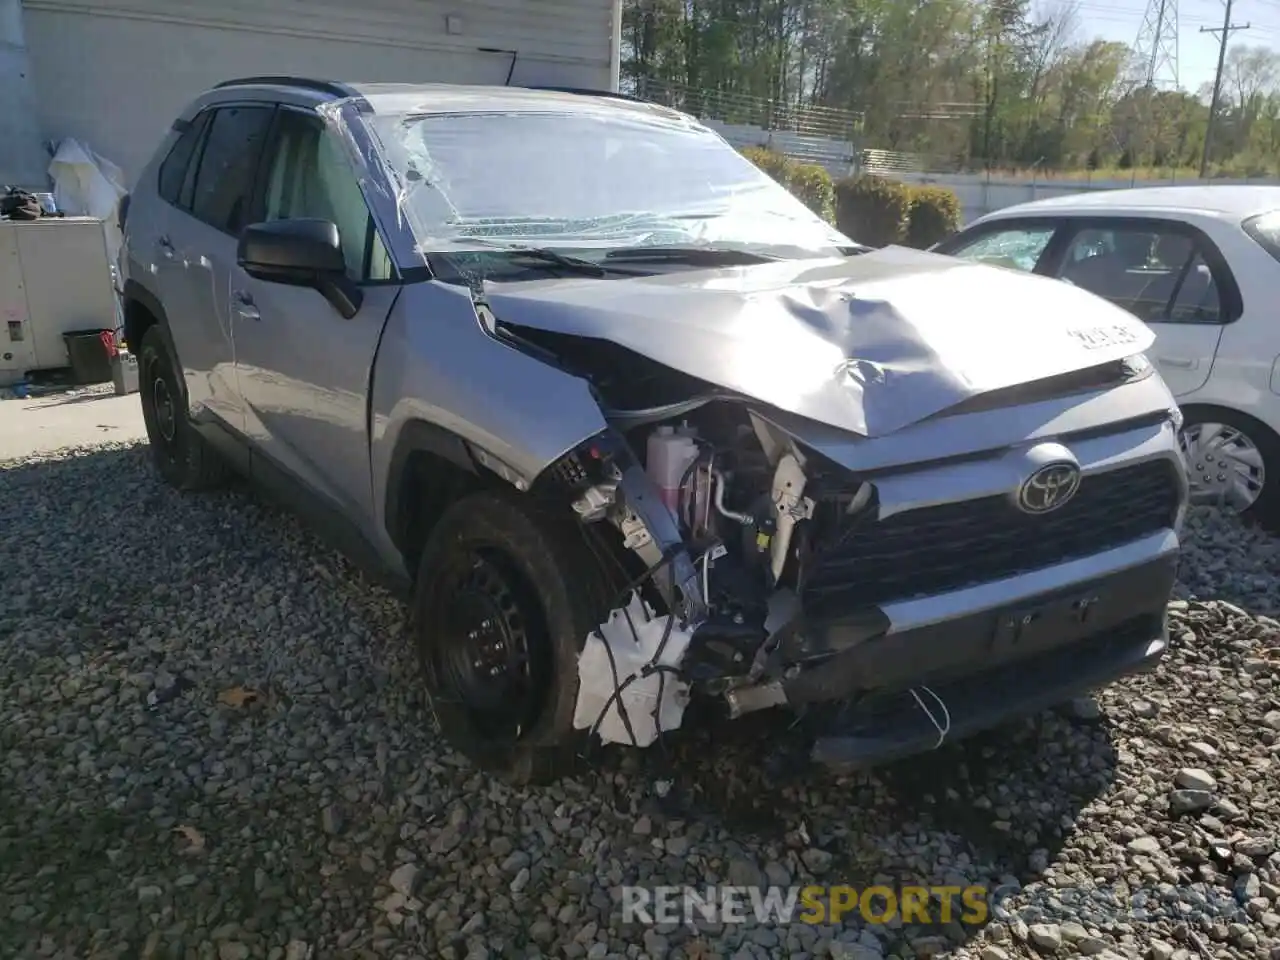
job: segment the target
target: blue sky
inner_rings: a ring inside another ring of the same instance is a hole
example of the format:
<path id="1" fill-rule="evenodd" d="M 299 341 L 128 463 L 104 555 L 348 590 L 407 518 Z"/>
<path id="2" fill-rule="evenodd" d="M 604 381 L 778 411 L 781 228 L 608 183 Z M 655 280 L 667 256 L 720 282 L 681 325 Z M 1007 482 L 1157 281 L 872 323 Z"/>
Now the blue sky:
<path id="1" fill-rule="evenodd" d="M 1200 33 L 1201 26 L 1221 27 L 1225 9 L 1222 0 L 1166 0 L 1177 5 L 1179 17 L 1178 42 L 1179 85 L 1193 92 L 1203 84 L 1212 81 L 1218 55 L 1218 38 L 1216 34 Z M 1045 9 L 1075 6 L 1076 39 L 1085 40 L 1096 36 L 1133 45 L 1142 25 L 1147 0 L 1075 0 L 1041 0 L 1041 6 Z M 1231 20 L 1236 24 L 1251 23 L 1251 29 L 1232 33 L 1231 43 L 1264 46 L 1280 51 L 1280 0 L 1234 0 Z"/>

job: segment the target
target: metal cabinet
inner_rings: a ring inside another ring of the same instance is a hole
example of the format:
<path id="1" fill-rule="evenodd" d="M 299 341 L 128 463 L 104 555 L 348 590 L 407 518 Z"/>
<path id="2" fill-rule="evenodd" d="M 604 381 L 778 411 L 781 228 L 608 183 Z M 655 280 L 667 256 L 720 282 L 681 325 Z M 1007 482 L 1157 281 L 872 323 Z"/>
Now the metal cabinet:
<path id="1" fill-rule="evenodd" d="M 0 221 L 0 386 L 20 381 L 28 372 L 65 367 L 70 364 L 62 334 L 78 330 L 117 328 L 117 306 L 103 223 L 96 218 L 68 217 L 23 221 Z"/>

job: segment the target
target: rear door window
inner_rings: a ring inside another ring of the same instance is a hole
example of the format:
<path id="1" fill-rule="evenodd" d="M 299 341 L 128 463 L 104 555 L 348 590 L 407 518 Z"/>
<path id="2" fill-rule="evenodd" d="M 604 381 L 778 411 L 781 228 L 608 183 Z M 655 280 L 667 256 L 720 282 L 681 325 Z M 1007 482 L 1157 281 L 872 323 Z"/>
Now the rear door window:
<path id="1" fill-rule="evenodd" d="M 274 110 L 274 106 L 253 104 L 221 107 L 214 114 L 195 177 L 191 199 L 191 212 L 195 217 L 223 232 L 237 234 L 245 226 L 252 197 L 255 172 L 266 138 Z"/>
<path id="2" fill-rule="evenodd" d="M 211 114 L 206 111 L 197 115 L 180 135 L 159 168 L 158 179 L 158 190 L 161 197 L 170 204 L 179 205 L 183 182 L 187 177 L 189 169 L 193 166 L 192 159 L 198 155 L 198 147 Z"/>
<path id="3" fill-rule="evenodd" d="M 1194 232 L 1175 226 L 1144 221 L 1083 228 L 1070 239 L 1057 270 L 1058 277 L 1112 302 L 1146 322 L 1219 323 L 1226 319 L 1219 281 L 1205 247 Z"/>

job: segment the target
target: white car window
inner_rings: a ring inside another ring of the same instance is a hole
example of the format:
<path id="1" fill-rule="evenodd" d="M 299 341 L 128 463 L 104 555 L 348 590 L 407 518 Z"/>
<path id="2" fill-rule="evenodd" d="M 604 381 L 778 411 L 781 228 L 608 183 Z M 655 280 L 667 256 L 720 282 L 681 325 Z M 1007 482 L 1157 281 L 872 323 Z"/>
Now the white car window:
<path id="1" fill-rule="evenodd" d="M 1073 239 L 1062 260 L 1058 276 L 1124 308 L 1145 322 L 1219 322 L 1221 307 L 1213 275 L 1191 234 L 1173 227 L 1162 230 L 1146 223 L 1130 227 L 1081 230 Z"/>

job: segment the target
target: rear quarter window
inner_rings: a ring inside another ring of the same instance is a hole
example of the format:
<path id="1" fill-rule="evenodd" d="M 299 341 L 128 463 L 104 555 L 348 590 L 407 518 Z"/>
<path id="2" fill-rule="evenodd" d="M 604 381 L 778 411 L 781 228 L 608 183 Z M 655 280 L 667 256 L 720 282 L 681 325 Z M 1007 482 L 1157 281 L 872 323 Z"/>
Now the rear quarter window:
<path id="1" fill-rule="evenodd" d="M 1280 209 L 1268 213 L 1252 217 L 1244 221 L 1243 226 L 1244 230 L 1275 259 L 1280 263 Z"/>
<path id="2" fill-rule="evenodd" d="M 209 112 L 205 111 L 184 127 L 182 132 L 160 165 L 158 176 L 158 191 L 163 200 L 171 204 L 178 204 L 182 185 L 209 117 Z"/>

